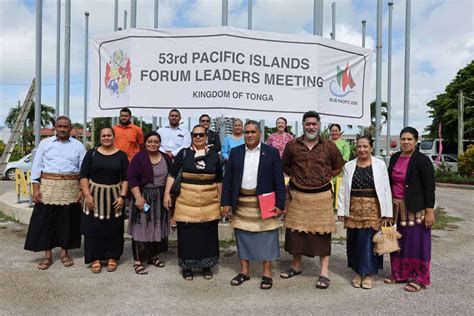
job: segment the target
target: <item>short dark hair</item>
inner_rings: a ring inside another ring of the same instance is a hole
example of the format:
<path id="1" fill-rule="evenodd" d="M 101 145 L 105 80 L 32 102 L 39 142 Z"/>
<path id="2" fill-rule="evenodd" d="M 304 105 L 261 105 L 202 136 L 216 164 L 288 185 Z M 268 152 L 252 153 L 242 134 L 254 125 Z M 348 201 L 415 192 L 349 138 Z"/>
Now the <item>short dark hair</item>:
<path id="1" fill-rule="evenodd" d="M 368 140 L 371 147 L 373 147 L 373 140 L 372 135 L 367 133 L 368 134 L 358 135 L 356 139 L 357 142 L 362 139 L 364 139 Z"/>
<path id="2" fill-rule="evenodd" d="M 169 115 L 173 112 L 177 112 L 180 117 L 181 117 L 181 114 L 179 110 L 175 108 L 174 108 L 169 111 Z"/>
<path id="3" fill-rule="evenodd" d="M 331 128 L 333 127 L 337 127 L 340 132 L 341 130 L 341 126 L 340 125 L 336 123 L 332 123 L 331 125 L 330 123 L 329 130 L 333 129 Z"/>
<path id="4" fill-rule="evenodd" d="M 128 107 L 124 107 L 119 111 L 121 112 L 125 112 L 129 114 L 131 116 L 132 115 L 131 111 Z"/>
<path id="5" fill-rule="evenodd" d="M 206 117 L 210 120 L 211 119 L 209 115 L 207 114 L 202 114 L 199 118 L 199 123 L 203 117 Z"/>
<path id="6" fill-rule="evenodd" d="M 203 125 L 198 124 L 196 125 L 192 128 L 192 134 L 194 134 L 194 130 L 197 128 L 201 128 L 204 129 L 206 136 L 207 134 L 207 129 L 202 126 Z"/>
<path id="7" fill-rule="evenodd" d="M 285 127 L 284 131 L 288 133 L 288 126 L 287 119 L 283 117 L 278 117 L 275 122 L 277 125 L 278 120 L 280 120 L 280 119 L 284 121 L 285 123 Z"/>
<path id="8" fill-rule="evenodd" d="M 307 111 L 303 116 L 302 122 L 304 123 L 307 118 L 312 118 L 310 117 L 316 118 L 317 121 L 320 122 L 320 115 L 315 111 Z"/>
<path id="9" fill-rule="evenodd" d="M 244 130 L 246 126 L 249 125 L 256 125 L 258 131 L 261 132 L 260 123 L 254 120 L 248 120 L 244 125 Z"/>
<path id="10" fill-rule="evenodd" d="M 161 137 L 159 133 L 155 131 L 150 131 L 152 132 L 147 133 L 144 138 L 144 140 L 145 144 L 149 137 L 150 138 L 152 136 L 157 136 L 159 139 L 161 143 Z"/>
<path id="11" fill-rule="evenodd" d="M 109 126 L 101 128 L 100 133 L 99 131 L 99 136 L 102 132 L 102 130 L 106 129 L 110 129 L 112 133 L 112 134 L 115 138 L 115 133 L 113 128 L 111 127 L 107 127 Z"/>
<path id="12" fill-rule="evenodd" d="M 56 123 L 60 120 L 67 120 L 70 126 L 72 126 L 72 122 L 70 118 L 66 116 L 62 115 L 64 116 L 58 116 L 55 120 L 54 124 L 56 127 Z"/>
<path id="13" fill-rule="evenodd" d="M 419 135 L 417 130 L 415 128 L 408 126 L 404 128 L 403 128 L 400 133 L 400 138 L 404 133 L 408 133 L 412 134 L 416 141 L 417 140 L 418 140 Z"/>

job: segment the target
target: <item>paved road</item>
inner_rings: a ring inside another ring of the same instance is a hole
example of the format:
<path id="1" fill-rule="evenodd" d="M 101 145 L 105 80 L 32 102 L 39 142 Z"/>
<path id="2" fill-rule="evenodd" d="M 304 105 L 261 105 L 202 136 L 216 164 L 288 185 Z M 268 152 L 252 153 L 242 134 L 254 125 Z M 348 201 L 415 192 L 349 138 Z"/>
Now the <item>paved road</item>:
<path id="1" fill-rule="evenodd" d="M 14 187 L 15 182 L 14 181 L 6 180 L 0 180 L 0 196 L 4 193 L 8 191 L 14 191 L 15 189 L 15 185 Z"/>
<path id="2" fill-rule="evenodd" d="M 319 290 L 314 287 L 319 265 L 316 259 L 305 258 L 303 262 L 303 274 L 290 280 L 274 279 L 274 287 L 269 291 L 259 290 L 259 265 L 253 264 L 252 269 L 252 279 L 239 287 L 231 287 L 228 282 L 238 272 L 238 260 L 235 254 L 224 255 L 212 281 L 206 281 L 199 275 L 191 282 L 182 279 L 177 266 L 176 249 L 162 257 L 168 265 L 162 269 L 150 268 L 148 276 L 139 276 L 133 273 L 130 241 L 125 244 L 125 254 L 116 272 L 93 275 L 83 263 L 83 251 L 72 251 L 76 263 L 72 268 L 64 269 L 57 260 L 48 271 L 38 271 L 35 266 L 40 255 L 22 250 L 26 231 L 25 226 L 6 222 L 0 223 L 0 314 L 49 314 L 53 311 L 58 314 L 130 314 L 134 313 L 161 314 L 192 314 L 196 315 L 219 314 L 292 314 L 301 315 L 314 314 L 398 314 L 473 315 L 474 271 L 471 264 L 474 253 L 473 207 L 474 191 L 440 188 L 437 192 L 438 201 L 450 214 L 464 218 L 463 222 L 444 231 L 433 231 L 432 286 L 418 293 L 405 293 L 400 285 L 384 285 L 381 280 L 389 271 L 388 257 L 384 259 L 386 268 L 379 276 L 374 290 L 355 289 L 350 286 L 351 273 L 346 267 L 345 245 L 341 241 L 333 243 L 333 255 L 331 261 L 331 287 L 327 290 Z M 274 272 L 289 266 L 290 257 L 282 252 L 282 261 L 275 263 Z"/>

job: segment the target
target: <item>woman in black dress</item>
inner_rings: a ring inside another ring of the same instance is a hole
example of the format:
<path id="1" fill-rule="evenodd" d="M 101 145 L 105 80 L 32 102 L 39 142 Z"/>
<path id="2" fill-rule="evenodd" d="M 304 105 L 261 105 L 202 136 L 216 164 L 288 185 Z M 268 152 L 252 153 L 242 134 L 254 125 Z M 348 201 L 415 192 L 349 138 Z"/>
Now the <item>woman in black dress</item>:
<path id="1" fill-rule="evenodd" d="M 191 147 L 184 149 L 179 152 L 169 173 L 166 185 L 164 200 L 165 208 L 171 208 L 172 204 L 170 192 L 174 182 L 180 172 L 182 172 L 181 191 L 176 198 L 174 217 L 177 223 L 178 235 L 178 262 L 183 271 L 183 278 L 187 280 L 193 280 L 193 269 L 202 269 L 204 278 L 209 280 L 213 276 L 211 268 L 217 264 L 219 256 L 218 227 L 218 222 L 221 217 L 220 212 L 220 198 L 222 191 L 222 166 L 218 154 L 215 150 L 208 150 L 206 129 L 197 124 L 193 129 L 192 134 L 193 139 Z"/>
<path id="2" fill-rule="evenodd" d="M 84 239 L 85 264 L 91 263 L 92 273 L 101 273 L 101 260 L 107 260 L 107 271 L 112 272 L 117 269 L 117 262 L 123 253 L 124 237 L 124 219 L 123 212 L 124 201 L 128 187 L 127 177 L 128 162 L 127 155 L 113 146 L 114 136 L 113 129 L 107 127 L 100 130 L 100 146 L 89 150 L 85 156 L 81 167 L 80 178 L 81 189 L 84 195 L 84 201 L 81 228 Z"/>

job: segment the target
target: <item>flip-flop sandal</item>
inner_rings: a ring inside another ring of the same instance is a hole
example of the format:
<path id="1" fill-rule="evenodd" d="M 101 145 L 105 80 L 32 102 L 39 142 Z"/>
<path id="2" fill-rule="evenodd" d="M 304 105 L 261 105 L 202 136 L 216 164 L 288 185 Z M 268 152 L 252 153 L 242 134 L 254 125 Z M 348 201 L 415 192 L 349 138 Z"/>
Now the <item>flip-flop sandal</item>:
<path id="1" fill-rule="evenodd" d="M 262 276 L 262 280 L 260 285 L 260 289 L 267 290 L 272 288 L 273 281 L 271 277 Z"/>
<path id="2" fill-rule="evenodd" d="M 213 277 L 213 271 L 212 273 L 211 268 L 205 268 L 204 270 L 203 268 L 203 273 L 204 279 L 209 280 L 211 280 Z"/>
<path id="3" fill-rule="evenodd" d="M 234 277 L 231 281 L 231 285 L 234 286 L 238 286 L 245 282 L 246 281 L 250 280 L 250 276 L 248 276 L 242 273 L 239 273 L 238 275 Z"/>
<path id="4" fill-rule="evenodd" d="M 52 258 L 45 257 L 40 261 L 38 265 L 38 269 L 43 270 L 45 270 L 49 268 L 52 264 Z"/>
<path id="5" fill-rule="evenodd" d="M 373 276 L 367 277 L 365 277 L 362 281 L 362 288 L 365 289 L 372 289 L 374 284 L 374 278 Z"/>
<path id="6" fill-rule="evenodd" d="M 64 267 L 69 267 L 73 265 L 74 263 L 72 258 L 68 255 L 64 256 L 63 255 L 60 259 L 60 260 Z"/>
<path id="7" fill-rule="evenodd" d="M 383 282 L 386 284 L 393 284 L 398 283 L 397 281 L 391 278 L 385 278 Z"/>
<path id="8" fill-rule="evenodd" d="M 165 267 L 165 263 L 164 262 L 160 260 L 161 259 L 157 257 L 155 258 L 154 258 L 148 261 L 149 264 L 152 264 L 157 267 L 161 268 Z"/>
<path id="9" fill-rule="evenodd" d="M 94 261 L 91 265 L 91 269 L 92 273 L 97 274 L 101 272 L 102 268 L 102 266 L 100 260 L 98 260 Z"/>
<path id="10" fill-rule="evenodd" d="M 320 275 L 318 280 L 316 284 L 316 288 L 321 289 L 327 289 L 329 287 L 330 283 L 330 279 L 324 276 Z"/>
<path id="11" fill-rule="evenodd" d="M 117 267 L 118 264 L 116 260 L 112 259 L 109 259 L 107 265 L 107 270 L 108 272 L 112 272 L 116 271 Z"/>
<path id="12" fill-rule="evenodd" d="M 302 270 L 298 271 L 297 271 L 292 268 L 291 268 L 286 271 L 281 273 L 280 276 L 281 278 L 286 279 L 292 278 L 294 276 L 298 275 L 302 273 Z"/>
<path id="13" fill-rule="evenodd" d="M 351 283 L 354 288 L 360 288 L 362 283 L 362 280 L 361 275 L 357 274 L 353 277 L 353 278 Z"/>
<path id="14" fill-rule="evenodd" d="M 183 269 L 182 274 L 183 278 L 188 281 L 192 281 L 193 279 L 193 273 L 191 269 Z"/>
<path id="15" fill-rule="evenodd" d="M 147 275 L 148 273 L 148 272 L 142 264 L 134 264 L 134 269 L 136 274 L 141 275 Z"/>
<path id="16" fill-rule="evenodd" d="M 408 292 L 413 293 L 421 291 L 423 288 L 424 290 L 424 286 L 415 282 L 411 281 L 413 282 L 409 282 L 404 288 L 405 291 Z"/>

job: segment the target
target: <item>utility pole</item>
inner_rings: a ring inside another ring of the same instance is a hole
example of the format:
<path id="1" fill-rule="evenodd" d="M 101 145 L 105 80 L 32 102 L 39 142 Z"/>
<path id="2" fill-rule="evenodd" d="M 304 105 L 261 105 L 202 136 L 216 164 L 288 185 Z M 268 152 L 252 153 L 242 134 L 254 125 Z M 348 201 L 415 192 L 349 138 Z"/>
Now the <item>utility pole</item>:
<path id="1" fill-rule="evenodd" d="M 36 41 L 35 46 L 36 54 L 35 75 L 36 73 L 35 94 L 35 109 L 34 107 L 35 119 L 34 133 L 35 139 L 35 148 L 37 148 L 40 142 L 41 115 L 41 90 L 42 62 L 42 20 L 43 0 L 36 0 Z"/>
<path id="2" fill-rule="evenodd" d="M 387 125 L 386 148 L 386 157 L 390 157 L 390 147 L 391 125 L 391 84 L 392 56 L 392 24 L 393 6 L 393 2 L 389 0 L 388 4 L 389 8 L 388 27 L 388 66 L 387 89 Z"/>
<path id="3" fill-rule="evenodd" d="M 362 47 L 364 47 L 365 49 L 366 35 L 366 20 L 363 20 L 361 21 L 362 25 Z"/>
<path id="4" fill-rule="evenodd" d="M 332 24 L 331 39 L 335 40 L 336 38 L 336 3 L 334 2 L 333 1 L 331 6 L 332 8 Z"/>
<path id="5" fill-rule="evenodd" d="M 410 36 L 411 14 L 411 0 L 406 0 L 406 6 L 405 41 L 405 59 L 404 82 L 404 98 L 403 127 L 407 127 L 409 123 L 408 119 L 409 115 L 409 105 L 410 71 Z"/>
<path id="6" fill-rule="evenodd" d="M 154 0 L 154 28 L 157 29 L 158 29 L 158 25 L 159 9 L 159 0 Z M 152 116 L 152 130 L 155 131 L 157 130 L 157 118 L 156 116 Z"/>
<path id="7" fill-rule="evenodd" d="M 60 95 L 60 37 L 61 31 L 60 33 L 61 21 L 61 0 L 57 0 L 57 14 L 56 37 L 56 90 L 56 94 L 55 115 L 56 119 L 59 115 L 60 109 L 60 99 L 59 101 Z"/>
<path id="8" fill-rule="evenodd" d="M 70 97 L 70 50 L 71 40 L 70 36 L 71 32 L 71 0 L 65 0 L 65 42 L 64 73 L 64 115 L 68 117 L 70 116 L 70 103 L 69 105 Z"/>
<path id="9" fill-rule="evenodd" d="M 87 141 L 87 109 L 88 75 L 88 44 L 89 22 L 89 12 L 86 11 L 84 14 L 85 19 L 85 23 L 84 52 L 85 52 L 84 57 L 84 107 L 83 130 L 83 142 L 84 146 L 86 145 Z"/>
<path id="10" fill-rule="evenodd" d="M 376 110 L 375 143 L 375 156 L 380 155 L 380 140 L 381 118 L 381 92 L 382 70 L 382 26 L 383 4 L 383 0 L 377 0 L 377 28 L 376 61 Z"/>
<path id="11" fill-rule="evenodd" d="M 464 153 L 463 143 L 464 135 L 464 101 L 463 90 L 460 90 L 458 94 L 458 157 Z"/>

